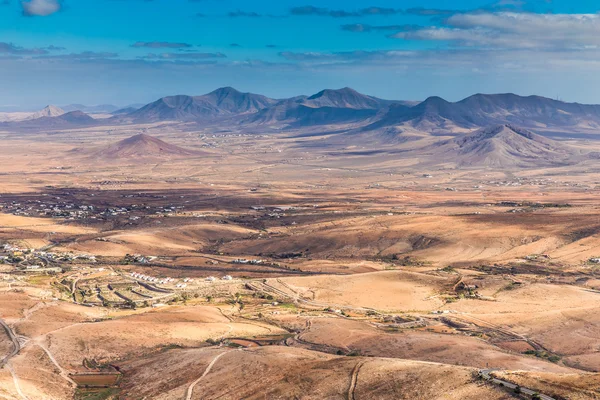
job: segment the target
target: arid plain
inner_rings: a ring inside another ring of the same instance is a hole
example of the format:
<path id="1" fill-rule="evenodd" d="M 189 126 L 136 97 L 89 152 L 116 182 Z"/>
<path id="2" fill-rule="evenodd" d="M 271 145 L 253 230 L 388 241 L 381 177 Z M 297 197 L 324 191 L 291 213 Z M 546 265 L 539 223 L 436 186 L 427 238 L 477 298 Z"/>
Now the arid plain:
<path id="1" fill-rule="evenodd" d="M 3 262 L 0 266 L 0 318 L 7 326 L 0 333 L 0 399 L 248 399 L 252 398 L 355 399 L 505 399 L 522 396 L 505 383 L 513 383 L 554 399 L 596 399 L 600 397 L 600 211 L 600 168 L 594 158 L 573 164 L 520 168 L 496 162 L 465 166 L 415 159 L 411 149 L 425 149 L 439 139 L 414 131 L 415 139 L 399 142 L 364 141 L 292 131 L 262 133 L 191 124 L 162 122 L 0 132 L 0 242 Z M 599 142 L 575 137 L 562 141 L 583 154 L 600 150 Z"/>

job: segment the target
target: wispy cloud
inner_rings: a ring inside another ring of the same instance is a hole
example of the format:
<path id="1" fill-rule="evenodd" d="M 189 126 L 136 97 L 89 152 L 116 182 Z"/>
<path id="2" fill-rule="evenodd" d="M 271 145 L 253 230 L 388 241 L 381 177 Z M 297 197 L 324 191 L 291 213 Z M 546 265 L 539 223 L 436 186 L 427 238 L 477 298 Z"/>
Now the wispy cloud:
<path id="1" fill-rule="evenodd" d="M 488 74 L 494 76 L 509 74 L 513 76 L 524 76 L 528 74 L 542 74 L 550 72 L 557 74 L 561 71 L 568 74 L 594 74 L 600 67 L 600 48 L 551 50 L 523 48 L 519 49 L 509 48 L 490 48 L 470 47 L 468 48 L 438 48 L 404 51 L 366 51 L 362 50 L 341 52 L 282 52 L 278 54 L 287 62 L 292 63 L 299 68 L 312 71 L 323 70 L 336 70 L 368 73 L 398 71 L 429 71 L 428 73 L 436 75 L 450 75 L 454 73 L 467 74 Z"/>
<path id="2" fill-rule="evenodd" d="M 155 41 L 151 42 L 143 42 L 139 41 L 131 45 L 131 47 L 136 48 L 189 48 L 194 46 L 188 43 L 168 42 Z"/>
<path id="3" fill-rule="evenodd" d="M 410 15 L 427 16 L 449 16 L 461 12 L 457 10 L 444 9 L 426 8 L 418 7 L 416 8 L 410 8 L 404 11 L 405 13 Z"/>
<path id="4" fill-rule="evenodd" d="M 337 18 L 369 16 L 382 15 L 390 15 L 401 14 L 402 10 L 393 8 L 371 7 L 361 9 L 353 11 L 343 10 L 337 10 L 312 6 L 308 4 L 307 6 L 295 7 L 290 10 L 290 14 L 298 16 L 323 16 Z"/>
<path id="5" fill-rule="evenodd" d="M 42 48 L 33 48 L 29 49 L 21 47 L 11 43 L 0 42 L 0 54 L 21 55 L 43 55 L 48 53 L 48 50 L 52 50 L 49 48 L 44 49 Z"/>
<path id="6" fill-rule="evenodd" d="M 86 51 L 82 52 L 58 55 L 48 55 L 37 57 L 37 59 L 58 60 L 99 60 L 115 58 L 119 56 L 117 53 L 109 52 L 102 52 Z"/>
<path id="7" fill-rule="evenodd" d="M 23 10 L 24 15 L 29 16 L 47 16 L 55 13 L 60 11 L 62 4 L 57 0 L 22 0 L 21 3 Z"/>
<path id="8" fill-rule="evenodd" d="M 161 54 L 151 53 L 146 55 L 138 58 L 140 59 L 155 60 L 168 60 L 185 59 L 196 60 L 217 58 L 224 58 L 228 57 L 224 54 L 219 52 L 215 53 L 198 53 L 187 52 L 183 53 L 159 53 Z"/>
<path id="9" fill-rule="evenodd" d="M 63 51 L 67 49 L 64 47 L 52 45 L 49 46 L 45 47 L 44 46 L 43 50 L 54 51 Z"/>
<path id="10" fill-rule="evenodd" d="M 254 12 L 250 12 L 238 10 L 236 11 L 232 11 L 227 14 L 227 16 L 232 18 L 241 17 L 247 17 L 256 18 L 261 17 L 264 15 Z"/>
<path id="11" fill-rule="evenodd" d="M 406 31 L 412 31 L 423 28 L 422 26 L 406 24 L 404 25 L 381 25 L 357 24 L 344 24 L 346 25 L 341 25 L 341 29 L 345 31 L 354 32 L 365 32 L 388 31 L 393 31 L 397 32 Z"/>
<path id="12" fill-rule="evenodd" d="M 291 61 L 352 61 L 379 60 L 403 57 L 414 55 L 416 52 L 408 51 L 373 51 L 355 50 L 357 51 L 341 52 L 280 52 L 279 55 L 285 59 Z"/>

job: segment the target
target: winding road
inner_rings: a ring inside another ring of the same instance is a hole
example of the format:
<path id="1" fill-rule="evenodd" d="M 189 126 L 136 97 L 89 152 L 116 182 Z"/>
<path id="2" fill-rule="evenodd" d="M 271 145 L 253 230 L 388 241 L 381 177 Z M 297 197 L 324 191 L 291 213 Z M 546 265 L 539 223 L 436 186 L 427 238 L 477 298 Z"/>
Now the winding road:
<path id="1" fill-rule="evenodd" d="M 8 362 L 12 358 L 18 354 L 21 349 L 21 346 L 16 335 L 12 329 L 6 324 L 7 323 L 0 318 L 0 324 L 6 332 L 13 344 L 13 348 L 11 352 L 6 356 L 0 360 L 0 368 L 3 368 Z"/>
<path id="2" fill-rule="evenodd" d="M 480 370 L 479 375 L 484 379 L 496 385 L 501 386 L 513 390 L 519 386 L 509 382 L 495 378 L 489 374 L 497 370 L 489 369 L 484 370 Z M 522 393 L 531 396 L 537 394 L 541 400 L 556 400 L 555 398 L 548 396 L 524 387 L 520 387 Z"/>
<path id="3" fill-rule="evenodd" d="M 12 367 L 9 363 L 10 359 L 14 357 L 19 353 L 21 349 L 21 345 L 15 333 L 12 329 L 4 320 L 0 319 L 0 325 L 6 332 L 13 344 L 13 348 L 11 352 L 6 356 L 0 360 L 0 369 L 6 367 L 11 374 L 14 384 L 16 390 L 21 399 L 27 400 L 27 398 L 21 390 L 18 380 L 18 378 L 15 372 Z"/>

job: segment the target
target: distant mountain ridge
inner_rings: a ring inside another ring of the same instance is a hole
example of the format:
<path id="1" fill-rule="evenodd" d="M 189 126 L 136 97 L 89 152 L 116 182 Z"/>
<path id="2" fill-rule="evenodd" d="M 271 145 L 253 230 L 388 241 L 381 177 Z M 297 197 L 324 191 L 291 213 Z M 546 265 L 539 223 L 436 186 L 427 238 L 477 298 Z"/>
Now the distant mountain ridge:
<path id="1" fill-rule="evenodd" d="M 291 99 L 283 100 L 272 106 L 264 109 L 251 118 L 247 122 L 263 124 L 287 123 L 295 127 L 303 127 L 316 125 L 337 124 L 349 123 L 369 119 L 378 114 L 379 110 L 384 109 L 394 103 L 394 101 L 380 99 L 375 97 L 364 95 L 348 87 L 336 90 L 327 89 L 308 97 L 303 96 Z"/>
<path id="2" fill-rule="evenodd" d="M 71 104 L 60 107 L 66 112 L 81 111 L 87 113 L 111 113 L 119 109 L 120 107 L 110 104 L 104 104 L 93 106 L 88 106 L 81 104 Z"/>
<path id="3" fill-rule="evenodd" d="M 527 127 L 554 127 L 577 126 L 595 128 L 600 127 L 600 105 L 584 105 L 576 103 L 567 103 L 538 96 L 530 96 L 524 97 L 513 94 L 495 94 L 491 95 L 477 94 L 455 103 L 449 102 L 439 97 L 431 97 L 413 107 L 394 106 L 378 121 L 368 128 L 373 129 L 402 124 L 408 124 L 417 128 L 426 129 L 445 128 L 455 126 L 466 128 L 484 127 L 494 124 L 515 124 Z"/>
<path id="4" fill-rule="evenodd" d="M 357 109 L 379 109 L 393 103 L 393 101 L 385 100 L 362 94 L 350 88 L 346 87 L 338 90 L 328 89 L 324 90 L 307 98 L 303 103 L 305 106 L 314 107 L 348 108 Z"/>
<path id="5" fill-rule="evenodd" d="M 531 129 L 566 129 L 591 130 L 600 129 L 600 105 L 569 103 L 538 96 L 521 96 L 514 94 L 477 94 L 456 102 L 450 102 L 436 95 L 418 103 L 400 100 L 386 100 L 360 93 L 350 88 L 326 89 L 310 96 L 299 96 L 286 99 L 274 99 L 258 94 L 241 92 L 231 87 L 224 87 L 200 96 L 177 95 L 164 97 L 138 108 L 113 109 L 111 118 L 94 121 L 98 124 L 140 123 L 151 123 L 167 121 L 242 127 L 247 126 L 252 130 L 271 129 L 321 129 L 384 133 L 389 136 L 392 132 L 408 128 L 427 133 L 452 134 L 475 130 L 493 125 L 509 124 Z M 80 115 L 78 117 L 68 116 L 64 119 L 70 124 L 92 124 L 91 117 Z M 42 117 L 56 118 L 61 111 L 47 106 Z M 66 122 L 59 120 L 39 120 L 38 123 L 47 122 L 51 125 Z"/>
<path id="6" fill-rule="evenodd" d="M 98 125 L 98 121 L 87 114 L 80 111 L 73 111 L 53 116 L 44 116 L 37 118 L 14 122 L 10 123 L 10 126 L 15 128 L 30 129 L 62 129 Z M 48 111 L 44 111 L 45 114 Z"/>
<path id="7" fill-rule="evenodd" d="M 169 120 L 182 121 L 192 121 L 227 116 L 238 115 L 257 112 L 277 102 L 265 96 L 249 93 L 242 93 L 230 87 L 221 88 L 202 96 L 193 96 L 181 95 L 164 97 L 125 116 L 138 122 L 153 122 Z"/>
<path id="8" fill-rule="evenodd" d="M 237 124 L 276 125 L 282 127 L 300 128 L 322 125 L 355 124 L 365 131 L 407 125 L 426 132 L 443 130 L 450 131 L 458 128 L 471 130 L 497 124 L 513 124 L 530 128 L 565 127 L 600 128 L 600 105 L 586 105 L 575 103 L 568 103 L 538 96 L 521 96 L 514 94 L 477 94 L 456 102 L 449 102 L 439 97 L 431 97 L 420 103 L 398 100 L 385 100 L 362 94 L 350 88 L 326 89 L 310 96 L 299 96 L 287 99 L 277 100 L 256 94 L 240 92 L 227 86 L 202 96 L 188 96 L 184 95 L 164 97 L 137 110 L 121 116 L 135 122 L 180 121 L 186 122 L 193 121 L 200 122 L 226 118 L 238 118 Z"/>

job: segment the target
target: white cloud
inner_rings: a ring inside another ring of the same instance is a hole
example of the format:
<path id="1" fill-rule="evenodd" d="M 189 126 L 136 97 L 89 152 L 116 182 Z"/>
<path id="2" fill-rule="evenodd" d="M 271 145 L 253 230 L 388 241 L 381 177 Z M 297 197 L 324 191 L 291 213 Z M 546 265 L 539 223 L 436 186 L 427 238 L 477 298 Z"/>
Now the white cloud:
<path id="1" fill-rule="evenodd" d="M 540 49 L 549 50 L 586 49 L 600 45 L 600 14 L 546 14 L 503 12 L 473 12 L 471 13 L 457 13 L 444 20 L 444 27 L 427 27 L 406 32 L 400 32 L 390 37 L 408 40 L 439 41 L 445 41 L 458 46 L 499 48 L 506 49 Z"/>
<path id="2" fill-rule="evenodd" d="M 341 52 L 283 52 L 279 55 L 288 62 L 293 62 L 302 68 L 317 69 L 342 69 L 367 70 L 372 73 L 376 70 L 406 70 L 417 71 L 428 70 L 434 73 L 449 73 L 453 71 L 471 71 L 476 70 L 480 73 L 502 73 L 500 71 L 526 73 L 542 73 L 551 70 L 555 72 L 561 71 L 567 74 L 596 71 L 600 62 L 600 50 L 596 49 L 582 50 L 561 50 L 551 51 L 545 50 L 523 49 L 452 48 L 442 49 L 437 49 L 402 51 L 363 51 Z"/>
<path id="3" fill-rule="evenodd" d="M 61 9 L 61 3 L 57 0 L 22 0 L 21 4 L 23 8 L 23 13 L 28 16 L 47 16 L 53 14 L 57 12 Z"/>

